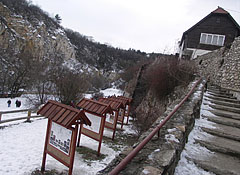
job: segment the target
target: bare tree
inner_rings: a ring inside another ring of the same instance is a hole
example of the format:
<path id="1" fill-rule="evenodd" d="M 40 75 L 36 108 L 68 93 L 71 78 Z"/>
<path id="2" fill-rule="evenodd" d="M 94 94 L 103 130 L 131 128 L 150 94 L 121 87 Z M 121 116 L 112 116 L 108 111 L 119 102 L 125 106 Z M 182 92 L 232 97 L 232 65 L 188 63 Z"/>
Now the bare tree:
<path id="1" fill-rule="evenodd" d="M 54 79 L 55 88 L 57 96 L 62 103 L 66 104 L 70 104 L 72 100 L 73 101 L 76 102 L 80 100 L 82 97 L 82 93 L 84 93 L 87 89 L 89 85 L 85 78 L 86 78 L 83 74 L 81 75 L 77 73 L 75 73 L 68 69 L 64 68 L 62 68 L 57 72 L 57 76 Z"/>
<path id="2" fill-rule="evenodd" d="M 19 93 L 19 90 L 27 87 L 30 79 L 31 66 L 32 62 L 32 57 L 30 53 L 20 53 L 22 54 L 17 53 L 15 54 L 13 50 L 9 49 L 0 49 L 1 56 L 0 57 L 0 64 L 1 68 L 0 75 L 1 81 L 0 79 L 1 85 L 1 94 L 5 94 L 9 93 L 13 96 L 12 97 Z"/>
<path id="3" fill-rule="evenodd" d="M 58 15 L 60 14 L 56 14 L 55 16 L 55 20 L 56 20 L 58 24 L 60 24 L 62 20 L 60 16 Z"/>

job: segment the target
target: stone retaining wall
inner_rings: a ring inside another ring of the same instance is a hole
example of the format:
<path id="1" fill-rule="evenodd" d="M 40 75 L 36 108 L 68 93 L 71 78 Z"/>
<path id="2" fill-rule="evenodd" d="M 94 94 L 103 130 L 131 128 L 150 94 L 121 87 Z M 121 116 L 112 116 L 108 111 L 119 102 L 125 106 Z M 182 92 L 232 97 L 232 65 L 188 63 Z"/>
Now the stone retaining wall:
<path id="1" fill-rule="evenodd" d="M 240 37 L 239 37 L 234 40 L 234 41 L 231 46 L 221 48 L 221 49 L 212 52 L 199 57 L 194 61 L 199 69 L 200 76 L 201 75 L 207 78 L 209 75 L 210 80 L 213 84 L 218 85 L 224 88 L 231 89 L 240 93 Z"/>
<path id="2" fill-rule="evenodd" d="M 188 135 L 192 129 L 194 125 L 196 117 L 199 117 L 200 113 L 200 105 L 202 100 L 203 90 L 203 84 L 200 84 L 197 89 L 197 90 L 183 105 L 178 112 L 173 115 L 173 116 L 160 131 L 160 138 L 156 134 L 150 141 L 127 166 L 121 173 L 125 175 L 142 175 L 146 174 L 157 175 L 167 175 L 174 174 L 174 171 L 186 142 Z M 137 145 L 167 116 L 184 97 L 187 94 L 184 94 L 181 98 L 176 100 L 169 106 L 164 114 L 158 118 L 151 128 L 140 137 L 139 142 L 134 145 Z M 134 146 L 127 148 L 118 156 L 103 170 L 98 173 L 100 175 L 109 173 L 129 152 L 133 150 Z M 189 91 L 194 84 L 190 84 L 187 91 Z"/>

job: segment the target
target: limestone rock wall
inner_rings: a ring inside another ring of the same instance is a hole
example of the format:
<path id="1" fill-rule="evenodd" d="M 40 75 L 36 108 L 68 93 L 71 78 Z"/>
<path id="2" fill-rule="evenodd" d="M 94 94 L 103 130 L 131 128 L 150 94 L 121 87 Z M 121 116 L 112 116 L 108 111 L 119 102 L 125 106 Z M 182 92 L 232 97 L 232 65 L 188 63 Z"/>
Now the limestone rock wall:
<path id="1" fill-rule="evenodd" d="M 221 48 L 220 50 L 212 51 L 214 52 L 199 57 L 195 60 L 196 64 L 199 69 L 199 72 L 201 76 L 208 77 L 209 75 L 210 81 L 212 83 L 228 89 L 231 89 L 236 91 L 240 91 L 240 37 L 239 37 L 235 39 L 230 48 Z"/>
<path id="2" fill-rule="evenodd" d="M 57 55 L 61 55 L 64 59 L 75 58 L 75 51 L 73 46 L 70 42 L 65 33 L 61 28 L 47 28 L 45 24 L 41 21 L 36 20 L 34 26 L 26 19 L 19 15 L 17 15 L 12 12 L 4 5 L 0 2 L 0 47 L 3 49 L 12 49 L 15 53 L 24 52 L 28 51 L 33 54 L 34 57 L 42 59 L 44 57 L 53 57 Z"/>

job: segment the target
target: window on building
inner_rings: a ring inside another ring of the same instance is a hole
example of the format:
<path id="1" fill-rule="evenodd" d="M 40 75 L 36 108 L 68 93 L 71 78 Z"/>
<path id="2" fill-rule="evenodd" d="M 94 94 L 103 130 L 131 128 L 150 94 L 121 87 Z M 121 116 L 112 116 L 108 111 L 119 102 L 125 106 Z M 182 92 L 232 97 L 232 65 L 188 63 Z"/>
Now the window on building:
<path id="1" fill-rule="evenodd" d="M 213 34 L 201 33 L 200 42 L 202 44 L 206 44 L 213 45 L 222 46 L 224 45 L 225 37 L 224 35 Z"/>

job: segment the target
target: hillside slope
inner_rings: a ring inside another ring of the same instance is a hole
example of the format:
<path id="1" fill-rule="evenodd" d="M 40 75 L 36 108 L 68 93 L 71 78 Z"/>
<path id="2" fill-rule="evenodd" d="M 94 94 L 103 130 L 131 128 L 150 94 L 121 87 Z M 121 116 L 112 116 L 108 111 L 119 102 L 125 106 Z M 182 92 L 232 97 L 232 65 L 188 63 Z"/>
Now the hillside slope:
<path id="1" fill-rule="evenodd" d="M 0 65 L 1 69 L 0 74 L 0 94 L 9 93 L 17 93 L 19 89 L 24 89 L 29 88 L 29 81 L 32 85 L 36 79 L 44 79 L 50 74 L 54 74 L 54 76 L 50 77 L 51 81 L 56 78 L 55 72 L 49 70 L 62 69 L 67 69 L 75 74 L 86 74 L 85 78 L 88 82 L 85 84 L 90 84 L 95 87 L 100 88 L 106 87 L 107 82 L 109 78 L 113 81 L 118 77 L 118 73 L 142 60 L 150 59 L 148 58 L 146 53 L 132 49 L 126 50 L 95 42 L 90 38 L 70 29 L 65 29 L 60 25 L 60 21 L 56 18 L 49 17 L 48 13 L 40 9 L 40 8 L 25 0 L 0 0 Z M 29 77 L 29 75 L 36 74 L 36 72 L 39 74 L 34 77 Z M 64 76 L 60 71 L 58 75 Z M 99 85 L 93 85 L 95 81 Z M 43 76 L 40 78 L 37 76 L 39 75 Z"/>

